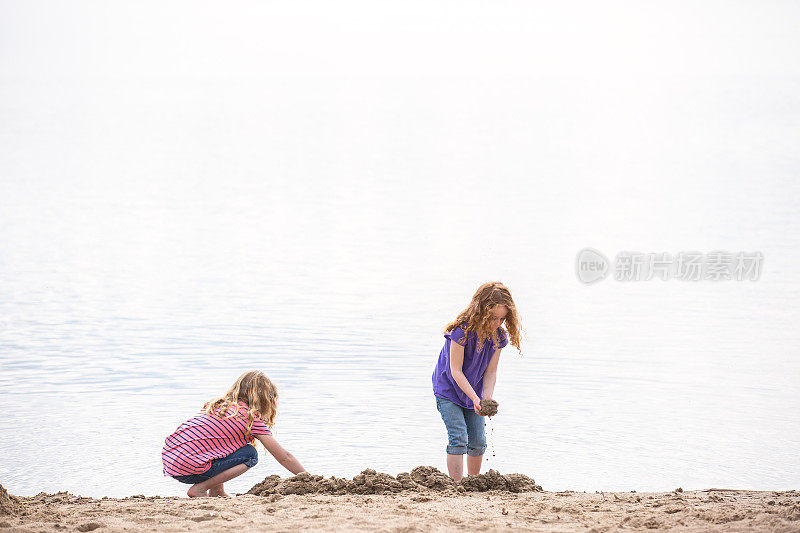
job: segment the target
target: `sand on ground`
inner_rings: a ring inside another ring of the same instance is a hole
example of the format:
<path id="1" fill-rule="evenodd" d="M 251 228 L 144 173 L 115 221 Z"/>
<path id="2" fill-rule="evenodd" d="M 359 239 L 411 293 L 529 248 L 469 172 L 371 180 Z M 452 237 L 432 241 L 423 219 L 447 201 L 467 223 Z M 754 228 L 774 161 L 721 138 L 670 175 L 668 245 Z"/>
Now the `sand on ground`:
<path id="1" fill-rule="evenodd" d="M 210 531 L 257 530 L 297 531 L 301 530 L 402 532 L 475 530 L 504 532 L 509 530 L 602 532 L 622 530 L 741 531 L 800 532 L 800 492 L 715 489 L 650 493 L 624 492 L 545 492 L 528 477 L 510 478 L 515 483 L 502 490 L 489 487 L 507 482 L 507 477 L 492 472 L 468 484 L 443 481 L 432 467 L 419 467 L 406 477 L 394 477 L 368 470 L 348 481 L 305 474 L 285 479 L 270 475 L 246 494 L 229 499 L 132 496 L 124 499 L 79 497 L 65 492 L 23 498 L 10 495 L 0 485 L 0 533 L 30 531 Z"/>

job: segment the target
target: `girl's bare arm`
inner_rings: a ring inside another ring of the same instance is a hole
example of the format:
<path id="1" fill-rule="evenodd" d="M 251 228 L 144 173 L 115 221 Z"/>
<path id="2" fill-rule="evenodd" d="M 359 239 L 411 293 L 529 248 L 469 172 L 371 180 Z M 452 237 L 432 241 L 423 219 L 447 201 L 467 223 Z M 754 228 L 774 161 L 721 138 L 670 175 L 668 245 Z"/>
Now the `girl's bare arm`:
<path id="1" fill-rule="evenodd" d="M 498 366 L 501 349 L 496 349 L 484 374 L 484 379 L 483 394 L 484 398 L 492 398 L 496 382 Z"/>
<path id="2" fill-rule="evenodd" d="M 456 383 L 462 390 L 473 402 L 476 412 L 480 411 L 480 399 L 470 384 L 463 372 L 464 347 L 456 342 L 451 340 L 450 351 L 450 366 L 451 374 Z"/>
<path id="3" fill-rule="evenodd" d="M 257 435 L 256 437 L 279 463 L 294 474 L 305 472 L 305 470 L 298 460 L 289 452 L 280 445 L 272 435 Z"/>

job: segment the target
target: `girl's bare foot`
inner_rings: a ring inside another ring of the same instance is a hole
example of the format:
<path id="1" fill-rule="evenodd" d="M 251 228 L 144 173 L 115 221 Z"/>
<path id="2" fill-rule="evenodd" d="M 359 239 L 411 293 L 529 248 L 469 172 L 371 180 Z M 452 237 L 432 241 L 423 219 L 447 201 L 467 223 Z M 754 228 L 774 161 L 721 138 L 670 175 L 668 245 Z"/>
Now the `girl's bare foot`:
<path id="1" fill-rule="evenodd" d="M 211 487 L 208 491 L 208 496 L 215 496 L 221 498 L 229 498 L 232 496 L 225 491 L 225 487 L 220 484 L 215 487 Z"/>
<path id="2" fill-rule="evenodd" d="M 187 492 L 187 494 L 190 498 L 203 497 L 209 497 L 208 490 L 200 490 L 196 489 L 196 485 L 192 485 Z"/>
<path id="3" fill-rule="evenodd" d="M 187 491 L 187 495 L 192 498 L 197 497 L 217 496 L 231 498 L 224 490 L 224 482 L 236 477 L 247 471 L 248 466 L 244 464 L 239 464 L 224 471 L 202 482 L 195 484 Z"/>

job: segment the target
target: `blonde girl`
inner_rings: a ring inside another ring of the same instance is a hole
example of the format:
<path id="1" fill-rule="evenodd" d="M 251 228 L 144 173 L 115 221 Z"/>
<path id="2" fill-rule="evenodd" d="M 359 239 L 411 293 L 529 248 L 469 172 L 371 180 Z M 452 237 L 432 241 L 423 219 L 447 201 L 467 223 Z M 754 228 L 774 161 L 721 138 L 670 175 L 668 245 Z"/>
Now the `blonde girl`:
<path id="1" fill-rule="evenodd" d="M 260 441 L 279 463 L 294 474 L 306 471 L 297 459 L 277 442 L 270 432 L 277 412 L 277 389 L 270 379 L 262 372 L 254 370 L 243 373 L 224 395 L 207 402 L 199 414 L 183 423 L 166 439 L 162 452 L 163 474 L 192 485 L 187 492 L 188 497 L 212 496 L 229 497 L 224 488 L 224 483 L 242 474 L 258 462 L 258 453 L 253 445 L 256 440 Z"/>

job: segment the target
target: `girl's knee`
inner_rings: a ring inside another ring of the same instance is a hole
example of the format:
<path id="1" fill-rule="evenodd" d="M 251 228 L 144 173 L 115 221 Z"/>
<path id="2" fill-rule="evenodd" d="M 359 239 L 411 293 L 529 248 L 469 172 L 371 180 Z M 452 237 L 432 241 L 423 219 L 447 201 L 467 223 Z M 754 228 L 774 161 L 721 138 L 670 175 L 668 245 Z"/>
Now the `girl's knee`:
<path id="1" fill-rule="evenodd" d="M 448 439 L 447 453 L 453 455 L 462 455 L 467 452 L 468 438 L 468 429 L 462 408 L 449 401 L 437 397 L 436 400 L 438 409 L 441 415 L 446 428 Z"/>
<path id="2" fill-rule="evenodd" d="M 469 427 L 467 448 L 468 448 L 467 453 L 472 456 L 482 455 L 485 451 L 487 447 L 487 443 L 485 433 L 485 429 L 482 423 L 480 424 L 476 424 Z"/>
<path id="3" fill-rule="evenodd" d="M 248 445 L 241 449 L 243 450 L 242 457 L 244 459 L 242 463 L 249 468 L 254 467 L 258 462 L 258 452 L 256 448 L 252 445 Z"/>
<path id="4" fill-rule="evenodd" d="M 468 444 L 468 438 L 466 430 L 460 431 L 454 428 L 448 428 L 448 440 L 447 453 L 453 455 L 462 455 L 467 452 Z"/>

